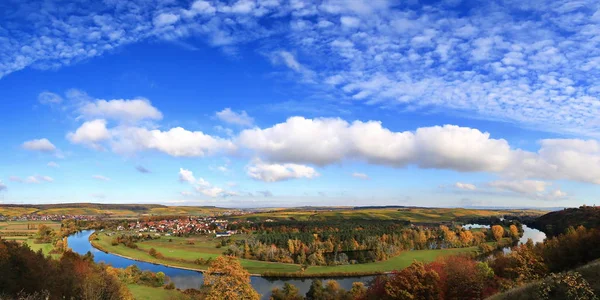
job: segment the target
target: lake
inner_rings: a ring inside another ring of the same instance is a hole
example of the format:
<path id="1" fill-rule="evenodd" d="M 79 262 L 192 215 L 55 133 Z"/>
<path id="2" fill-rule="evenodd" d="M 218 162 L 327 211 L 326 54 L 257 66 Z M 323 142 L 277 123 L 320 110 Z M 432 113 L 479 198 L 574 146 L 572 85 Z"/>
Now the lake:
<path id="1" fill-rule="evenodd" d="M 93 247 L 89 241 L 89 237 L 95 230 L 87 230 L 72 235 L 68 237 L 68 242 L 69 246 L 73 251 L 82 255 L 91 252 L 94 256 L 95 262 L 103 262 L 118 268 L 125 268 L 131 265 L 136 265 L 142 270 L 148 270 L 154 272 L 162 272 L 169 276 L 178 289 L 199 288 L 203 281 L 203 276 L 201 272 L 180 269 L 151 263 L 136 261 L 101 251 Z M 303 296 L 309 290 L 312 280 L 316 278 L 271 278 L 256 276 L 251 276 L 251 285 L 262 295 L 262 299 L 269 299 L 272 289 L 276 287 L 282 287 L 286 282 L 295 285 Z M 366 284 L 374 278 L 374 276 L 362 276 L 360 277 L 318 278 L 325 281 L 331 279 L 338 281 L 341 287 L 346 289 L 350 289 L 353 282 L 362 282 Z"/>

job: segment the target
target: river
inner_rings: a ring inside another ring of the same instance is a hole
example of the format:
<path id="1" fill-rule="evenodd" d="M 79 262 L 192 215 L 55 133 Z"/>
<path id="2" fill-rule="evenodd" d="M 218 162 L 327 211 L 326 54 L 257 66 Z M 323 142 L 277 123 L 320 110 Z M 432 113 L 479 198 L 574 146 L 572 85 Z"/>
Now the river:
<path id="1" fill-rule="evenodd" d="M 543 232 L 534 228 L 531 228 L 526 225 L 522 225 L 523 227 L 523 234 L 519 240 L 518 244 L 525 244 L 530 238 L 534 243 L 542 243 L 546 237 L 546 234 Z M 462 226 L 467 229 L 476 228 L 490 228 L 490 225 L 471 224 L 467 224 Z M 510 253 L 512 247 L 506 247 L 501 250 L 505 253 Z"/>
<path id="2" fill-rule="evenodd" d="M 164 272 L 175 284 L 178 289 L 199 288 L 203 281 L 203 277 L 202 273 L 194 271 L 186 270 L 149 263 L 136 261 L 101 251 L 93 247 L 89 241 L 89 236 L 95 231 L 91 230 L 87 230 L 72 235 L 68 237 L 68 246 L 75 252 L 83 255 L 89 251 L 93 254 L 95 262 L 103 262 L 118 268 L 125 268 L 131 265 L 136 265 L 142 270 L 148 270 L 154 272 Z M 286 282 L 295 285 L 303 296 L 309 290 L 311 283 L 314 278 L 301 278 L 297 279 L 289 278 L 271 278 L 256 276 L 251 276 L 251 285 L 262 295 L 262 299 L 269 299 L 272 289 L 276 287 L 282 287 Z M 353 282 L 362 282 L 366 284 L 374 278 L 374 276 L 363 276 L 359 277 L 323 278 L 318 279 L 327 280 L 332 279 L 338 281 L 341 287 L 346 289 L 350 289 Z"/>

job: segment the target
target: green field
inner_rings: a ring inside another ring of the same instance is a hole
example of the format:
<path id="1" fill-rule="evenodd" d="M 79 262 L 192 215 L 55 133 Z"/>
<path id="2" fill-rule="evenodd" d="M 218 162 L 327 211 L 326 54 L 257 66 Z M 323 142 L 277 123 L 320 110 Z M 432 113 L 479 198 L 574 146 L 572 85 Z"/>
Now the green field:
<path id="1" fill-rule="evenodd" d="M 105 234 L 98 234 L 99 240 L 91 243 L 96 247 L 105 251 L 132 258 L 144 261 L 197 270 L 206 270 L 207 266 L 193 263 L 197 258 L 214 258 L 220 255 L 226 248 L 215 248 L 216 242 L 201 242 L 204 236 L 193 240 L 199 240 L 198 245 L 183 245 L 181 241 L 189 239 L 172 237 L 173 241 L 167 246 L 169 237 L 161 237 L 161 239 L 136 244 L 141 250 L 128 248 L 121 244 L 116 246 L 111 246 L 111 238 Z M 280 272 L 291 273 L 300 271 L 300 265 L 240 259 L 241 265 L 253 274 L 261 274 L 267 272 Z M 165 256 L 165 259 L 157 259 L 151 256 L 146 251 L 153 247 Z"/>
<path id="2" fill-rule="evenodd" d="M 164 300 L 171 299 L 176 299 L 183 294 L 177 290 L 167 290 L 163 288 L 145 286 L 141 285 L 133 284 L 129 284 L 131 285 L 127 285 L 135 300 L 147 300 L 166 299 Z"/>
<path id="3" fill-rule="evenodd" d="M 109 252 L 139 260 L 197 270 L 205 270 L 208 266 L 195 264 L 192 262 L 198 258 L 214 258 L 222 254 L 227 248 L 215 248 L 217 240 L 204 236 L 192 238 L 164 237 L 154 240 L 137 243 L 139 249 L 131 249 L 123 245 L 111 246 L 111 238 L 104 233 L 100 233 L 98 241 L 93 241 L 94 246 Z M 437 250 L 428 250 L 406 251 L 397 256 L 385 261 L 361 264 L 333 266 L 310 266 L 302 273 L 309 275 L 344 273 L 361 273 L 366 274 L 387 272 L 402 269 L 406 267 L 416 260 L 426 262 L 433 261 L 439 257 L 464 253 L 477 253 L 477 246 L 467 248 L 461 248 Z M 279 273 L 297 273 L 301 271 L 301 266 L 296 264 L 287 264 L 254 260 L 240 259 L 241 264 L 252 274 Z M 151 256 L 147 252 L 151 247 L 164 255 L 166 259 L 157 259 Z M 193 241 L 195 245 L 188 245 L 186 241 Z M 172 238 L 172 242 L 167 241 Z"/>

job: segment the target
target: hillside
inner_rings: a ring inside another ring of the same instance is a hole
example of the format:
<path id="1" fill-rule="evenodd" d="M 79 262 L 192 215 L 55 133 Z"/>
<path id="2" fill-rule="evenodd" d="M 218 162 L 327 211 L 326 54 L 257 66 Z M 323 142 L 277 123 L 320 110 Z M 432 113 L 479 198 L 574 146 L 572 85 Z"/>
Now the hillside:
<path id="1" fill-rule="evenodd" d="M 550 282 L 551 278 L 547 278 L 542 281 L 537 281 L 512 289 L 500 294 L 494 295 L 486 300 L 535 300 L 539 299 L 538 291 L 542 282 Z M 582 276 L 596 295 L 600 295 L 600 259 L 573 270 Z M 548 299 L 565 299 L 559 295 L 555 297 L 551 297 Z"/>
<path id="2" fill-rule="evenodd" d="M 494 210 L 451 208 L 393 207 L 382 207 L 378 208 L 337 208 L 326 210 L 311 210 L 294 208 L 265 211 L 241 215 L 232 218 L 256 221 L 264 221 L 268 219 L 279 220 L 313 221 L 339 219 L 352 220 L 405 220 L 414 223 L 429 223 L 450 222 L 472 218 L 511 215 L 541 215 L 545 212 L 537 210 Z"/>
<path id="3" fill-rule="evenodd" d="M 551 212 L 540 217 L 533 222 L 532 226 L 545 232 L 549 236 L 554 236 L 565 232 L 570 227 L 574 227 L 583 226 L 587 228 L 593 228 L 600 227 L 600 207 L 582 206 L 578 208 L 569 208 L 559 211 Z"/>
<path id="4" fill-rule="evenodd" d="M 209 215 L 216 214 L 228 211 L 233 211 L 236 209 L 231 209 L 206 206 L 168 206 L 156 204 L 110 204 L 88 203 L 68 203 L 66 204 L 44 204 L 34 205 L 0 204 L 0 215 L 11 217 L 19 216 L 27 214 L 50 215 L 107 215 L 113 217 L 135 217 L 143 215 Z"/>

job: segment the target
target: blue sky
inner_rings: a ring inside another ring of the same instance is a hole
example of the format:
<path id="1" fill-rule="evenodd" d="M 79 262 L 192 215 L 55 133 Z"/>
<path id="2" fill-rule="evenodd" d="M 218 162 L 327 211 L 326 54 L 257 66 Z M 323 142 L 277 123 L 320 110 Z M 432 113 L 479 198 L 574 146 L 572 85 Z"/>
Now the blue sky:
<path id="1" fill-rule="evenodd" d="M 600 98 L 600 5 L 594 1 L 411 1 L 407 2 L 381 1 L 106 1 L 101 2 L 37 1 L 3 1 L 0 5 L 0 137 L 0 200 L 6 203 L 100 202 L 113 203 L 159 203 L 176 205 L 261 206 L 341 205 L 510 206 L 574 206 L 598 202 L 600 178 Z"/>

